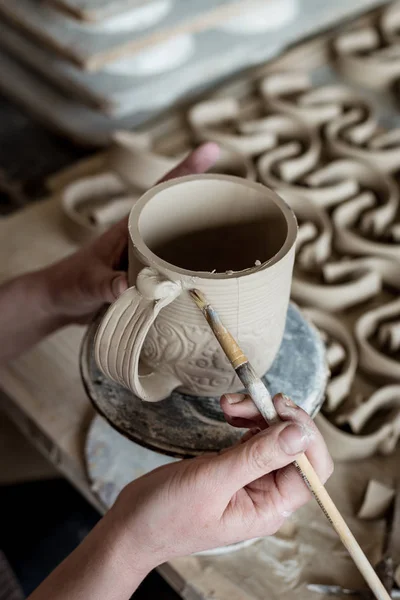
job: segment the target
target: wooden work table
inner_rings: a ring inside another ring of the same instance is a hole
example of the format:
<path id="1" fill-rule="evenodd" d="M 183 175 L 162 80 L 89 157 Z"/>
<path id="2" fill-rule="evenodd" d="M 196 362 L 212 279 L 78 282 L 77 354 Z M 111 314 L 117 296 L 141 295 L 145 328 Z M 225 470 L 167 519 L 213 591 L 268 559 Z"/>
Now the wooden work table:
<path id="1" fill-rule="evenodd" d="M 339 568 L 342 585 L 349 585 L 360 582 L 351 562 L 315 504 L 311 502 L 278 537 L 260 541 L 239 552 L 218 556 L 183 558 L 161 567 L 160 572 L 185 600 L 195 600 L 212 598 L 220 600 L 262 600 L 266 597 L 309 598 L 305 582 L 332 581 Z M 104 511 L 90 487 L 85 469 L 84 454 L 85 435 L 94 413 L 82 386 L 79 369 L 79 351 L 84 327 L 69 327 L 56 333 L 10 364 L 0 369 L 1 405 L 25 435 L 99 511 Z M 73 251 L 76 247 L 67 236 L 64 230 L 58 195 L 31 205 L 10 216 L 0 219 L 0 251 L 3 258 L 0 273 L 1 280 L 52 262 Z M 366 524 L 352 518 L 362 499 L 367 481 L 374 476 L 381 481 L 391 482 L 396 473 L 398 454 L 389 458 L 372 460 L 362 464 L 340 465 L 330 485 L 330 491 L 348 519 L 363 548 L 374 560 L 378 559 L 383 537 L 384 525 L 381 521 Z M 302 564 L 300 569 L 296 566 L 299 557 Z"/>

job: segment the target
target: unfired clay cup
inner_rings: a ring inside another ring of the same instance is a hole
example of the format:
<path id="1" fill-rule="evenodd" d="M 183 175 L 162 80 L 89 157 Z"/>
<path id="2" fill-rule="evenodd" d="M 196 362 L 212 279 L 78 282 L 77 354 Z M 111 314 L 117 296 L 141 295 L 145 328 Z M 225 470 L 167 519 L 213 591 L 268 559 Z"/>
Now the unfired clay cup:
<path id="1" fill-rule="evenodd" d="M 129 389 L 142 400 L 157 401 L 168 397 L 176 387 L 187 394 L 210 397 L 241 390 L 242 386 L 219 346 L 203 316 L 190 297 L 188 289 L 199 288 L 217 310 L 226 326 L 236 338 L 260 375 L 268 371 L 278 351 L 283 335 L 289 298 L 297 231 L 297 223 L 293 211 L 278 195 L 260 184 L 232 176 L 208 174 L 184 177 L 160 184 L 144 194 L 131 211 L 129 221 L 129 280 L 131 287 L 108 309 L 98 329 L 95 344 L 95 355 L 98 366 L 105 375 Z"/>

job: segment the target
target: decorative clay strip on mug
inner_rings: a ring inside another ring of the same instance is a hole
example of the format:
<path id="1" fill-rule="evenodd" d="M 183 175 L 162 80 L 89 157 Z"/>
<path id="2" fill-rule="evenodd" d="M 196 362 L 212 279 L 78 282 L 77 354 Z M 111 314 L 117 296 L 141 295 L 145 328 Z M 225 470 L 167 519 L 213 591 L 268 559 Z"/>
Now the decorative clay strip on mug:
<path id="1" fill-rule="evenodd" d="M 333 373 L 327 387 L 326 396 L 326 402 L 323 409 L 327 412 L 332 412 L 337 409 L 349 394 L 357 368 L 358 358 L 356 347 L 352 337 L 348 330 L 339 319 L 325 312 L 314 309 L 305 309 L 303 312 L 320 330 L 328 335 L 330 339 L 338 343 L 334 346 L 336 350 L 335 354 L 329 360 L 329 345 L 327 349 L 328 366 Z M 344 350 L 344 356 L 337 354 L 338 347 Z M 341 365 L 338 373 L 334 372 Z M 337 356 L 341 356 L 341 359 L 337 359 Z"/>

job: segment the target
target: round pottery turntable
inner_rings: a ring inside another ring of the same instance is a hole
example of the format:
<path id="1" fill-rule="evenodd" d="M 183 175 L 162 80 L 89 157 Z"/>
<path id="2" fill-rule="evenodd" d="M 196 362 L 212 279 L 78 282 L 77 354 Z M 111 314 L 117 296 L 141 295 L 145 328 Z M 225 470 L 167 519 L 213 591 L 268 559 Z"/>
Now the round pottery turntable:
<path id="1" fill-rule="evenodd" d="M 150 450 L 178 458 L 192 457 L 207 452 L 215 452 L 232 445 L 242 436 L 243 430 L 233 428 L 225 422 L 219 403 L 219 398 L 192 396 L 176 391 L 163 401 L 151 403 L 142 401 L 126 389 L 106 378 L 99 370 L 95 362 L 93 348 L 95 334 L 102 317 L 100 313 L 89 327 L 81 348 L 81 374 L 86 391 L 95 408 L 109 423 L 116 430 L 132 441 Z M 316 329 L 306 320 L 297 307 L 291 304 L 288 311 L 284 336 L 279 352 L 271 368 L 263 378 L 272 395 L 283 391 L 312 416 L 317 414 L 323 402 L 328 375 L 324 345 Z"/>

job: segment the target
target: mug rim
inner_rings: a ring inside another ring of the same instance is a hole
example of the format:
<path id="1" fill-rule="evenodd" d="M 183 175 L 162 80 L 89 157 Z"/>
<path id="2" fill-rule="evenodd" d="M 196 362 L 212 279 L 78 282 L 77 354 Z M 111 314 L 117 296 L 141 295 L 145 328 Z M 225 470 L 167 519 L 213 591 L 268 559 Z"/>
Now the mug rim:
<path id="1" fill-rule="evenodd" d="M 296 243 L 298 227 L 297 219 L 293 210 L 285 200 L 276 192 L 263 184 L 235 176 L 220 174 L 203 173 L 205 174 L 190 175 L 179 177 L 157 184 L 141 196 L 134 205 L 128 217 L 128 227 L 130 239 L 136 252 L 142 257 L 143 262 L 155 267 L 174 272 L 182 276 L 213 280 L 232 279 L 259 273 L 278 263 L 287 255 Z M 252 188 L 268 196 L 277 206 L 283 215 L 287 225 L 287 234 L 284 242 L 277 253 L 260 265 L 247 268 L 243 270 L 224 273 L 216 273 L 190 270 L 179 267 L 162 259 L 151 250 L 144 241 L 140 234 L 139 227 L 139 218 L 144 207 L 160 192 L 171 187 L 198 180 L 208 180 L 227 181 Z"/>

